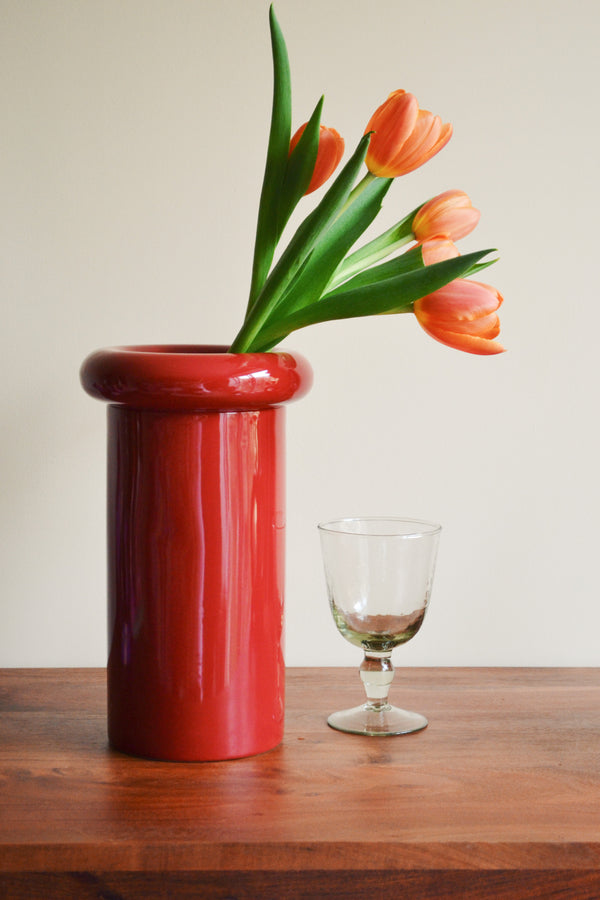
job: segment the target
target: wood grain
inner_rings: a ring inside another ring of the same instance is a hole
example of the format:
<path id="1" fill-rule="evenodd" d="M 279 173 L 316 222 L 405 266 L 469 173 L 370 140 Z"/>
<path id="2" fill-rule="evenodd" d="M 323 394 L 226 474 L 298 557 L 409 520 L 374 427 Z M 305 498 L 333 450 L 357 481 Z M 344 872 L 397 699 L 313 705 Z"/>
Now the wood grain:
<path id="1" fill-rule="evenodd" d="M 0 896 L 57 898 L 250 897 L 359 897 L 381 892 L 404 897 L 600 898 L 600 669 L 459 669 L 397 669 L 392 701 L 425 714 L 431 723 L 425 731 L 404 737 L 368 738 L 339 734 L 326 726 L 328 712 L 359 703 L 362 688 L 356 671 L 345 669 L 289 669 L 286 734 L 282 745 L 262 756 L 221 763 L 163 763 L 125 757 L 106 746 L 104 670 L 4 670 L 0 672 Z"/>

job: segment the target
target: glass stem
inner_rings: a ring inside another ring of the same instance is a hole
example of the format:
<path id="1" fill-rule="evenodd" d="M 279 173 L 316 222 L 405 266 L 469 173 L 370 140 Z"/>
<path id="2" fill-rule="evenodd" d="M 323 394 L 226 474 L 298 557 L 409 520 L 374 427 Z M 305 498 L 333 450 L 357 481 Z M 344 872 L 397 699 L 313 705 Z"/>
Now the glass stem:
<path id="1" fill-rule="evenodd" d="M 391 651 L 384 652 L 364 651 L 364 658 L 359 670 L 367 696 L 367 708 L 376 711 L 380 711 L 389 708 L 388 697 L 389 689 L 394 677 L 394 669 L 391 659 Z"/>

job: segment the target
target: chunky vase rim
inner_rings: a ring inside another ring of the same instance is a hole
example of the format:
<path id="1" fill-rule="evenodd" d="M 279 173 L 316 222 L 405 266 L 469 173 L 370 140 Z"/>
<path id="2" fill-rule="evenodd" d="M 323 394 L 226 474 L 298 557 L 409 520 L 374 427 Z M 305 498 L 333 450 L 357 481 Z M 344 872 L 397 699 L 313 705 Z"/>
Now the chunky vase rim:
<path id="1" fill-rule="evenodd" d="M 180 356 L 199 356 L 204 357 L 208 356 L 250 357 L 273 356 L 280 355 L 288 351 L 271 351 L 267 353 L 230 353 L 227 345 L 181 344 L 149 344 L 147 345 L 120 345 L 104 348 L 104 352 L 112 353 L 116 355 L 131 354 L 159 354 L 164 357 L 169 355 Z"/>
<path id="2" fill-rule="evenodd" d="M 233 354 L 223 345 L 169 344 L 109 346 L 91 353 L 82 364 L 80 375 L 83 388 L 93 397 L 114 404 L 137 408 L 149 408 L 171 410 L 240 410 L 261 409 L 298 399 L 306 394 L 312 384 L 312 371 L 309 364 L 301 355 L 287 351 Z"/>

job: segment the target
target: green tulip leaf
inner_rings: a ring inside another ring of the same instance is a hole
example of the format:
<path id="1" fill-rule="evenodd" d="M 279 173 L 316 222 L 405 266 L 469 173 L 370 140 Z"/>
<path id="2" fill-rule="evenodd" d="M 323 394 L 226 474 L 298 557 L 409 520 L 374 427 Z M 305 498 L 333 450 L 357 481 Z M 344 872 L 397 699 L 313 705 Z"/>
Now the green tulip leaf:
<path id="1" fill-rule="evenodd" d="M 269 12 L 274 80 L 271 121 L 266 163 L 259 207 L 249 304 L 247 310 L 251 308 L 267 277 L 280 235 L 279 226 L 279 203 L 286 172 L 291 134 L 291 79 L 288 54 L 284 38 L 274 12 L 272 5 Z"/>
<path id="2" fill-rule="evenodd" d="M 278 240 L 293 211 L 308 189 L 316 163 L 318 153 L 321 115 L 324 100 L 322 96 L 297 144 L 288 159 L 279 202 Z"/>
<path id="3" fill-rule="evenodd" d="M 376 179 L 367 185 L 354 201 L 349 204 L 337 218 L 312 252 L 305 265 L 295 278 L 277 310 L 278 315 L 290 313 L 319 300 L 329 283 L 341 260 L 379 213 L 384 198 L 392 183 L 392 179 Z"/>
<path id="4" fill-rule="evenodd" d="M 493 251 L 485 250 L 458 257 L 358 287 L 340 288 L 313 304 L 280 319 L 272 319 L 256 339 L 253 349 L 260 350 L 281 340 L 293 331 L 315 324 L 332 320 L 409 311 L 416 300 L 463 276 L 482 258 Z"/>
<path id="5" fill-rule="evenodd" d="M 346 293 L 351 289 L 363 287 L 424 267 L 421 247 L 417 246 L 386 262 L 366 269 L 336 288 L 327 292 L 326 296 L 331 297 Z"/>
<path id="6" fill-rule="evenodd" d="M 262 290 L 256 299 L 245 322 L 230 348 L 230 352 L 249 352 L 255 350 L 255 339 L 268 319 L 272 318 L 274 313 L 294 278 L 306 263 L 314 247 L 331 225 L 342 210 L 366 156 L 369 140 L 369 135 L 362 138 L 353 154 L 318 205 L 301 224 L 267 279 Z"/>
<path id="7" fill-rule="evenodd" d="M 413 238 L 412 229 L 412 223 L 415 215 L 421 207 L 419 206 L 400 221 L 385 232 L 361 247 L 342 261 L 332 280 L 332 287 L 336 287 L 357 273 L 395 252 Z"/>
<path id="8" fill-rule="evenodd" d="M 470 277 L 487 268 L 497 262 L 498 258 L 478 263 L 473 265 L 463 277 Z"/>

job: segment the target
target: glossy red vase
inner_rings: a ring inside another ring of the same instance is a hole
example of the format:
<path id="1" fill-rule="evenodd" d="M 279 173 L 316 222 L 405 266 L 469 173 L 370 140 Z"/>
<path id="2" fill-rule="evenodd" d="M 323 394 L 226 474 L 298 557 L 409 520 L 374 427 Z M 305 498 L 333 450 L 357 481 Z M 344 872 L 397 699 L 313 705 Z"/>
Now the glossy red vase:
<path id="1" fill-rule="evenodd" d="M 90 395 L 108 402 L 108 729 L 111 746 L 126 753 L 164 760 L 220 760 L 252 755 L 271 749 L 282 740 L 284 715 L 284 666 L 283 643 L 285 508 L 284 487 L 284 403 L 305 394 L 311 383 L 311 369 L 302 358 L 285 353 L 228 354 L 222 347 L 182 346 L 114 347 L 91 354 L 81 367 L 82 384 Z"/>

